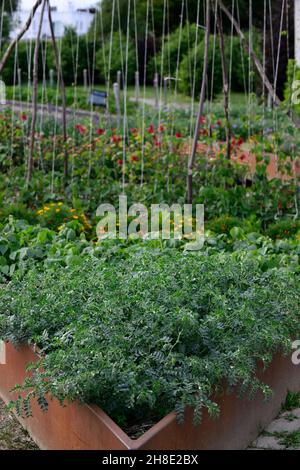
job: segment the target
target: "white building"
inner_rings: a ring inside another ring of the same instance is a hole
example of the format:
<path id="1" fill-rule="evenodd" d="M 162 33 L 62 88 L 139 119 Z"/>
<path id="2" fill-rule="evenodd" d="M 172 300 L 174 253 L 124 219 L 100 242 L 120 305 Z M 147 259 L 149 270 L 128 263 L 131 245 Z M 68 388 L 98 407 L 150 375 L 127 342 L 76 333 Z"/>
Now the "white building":
<path id="1" fill-rule="evenodd" d="M 59 38 L 63 36 L 66 27 L 73 27 L 76 31 L 78 35 L 83 35 L 87 33 L 90 27 L 96 13 L 97 3 L 90 0 L 72 0 L 51 0 L 52 15 L 56 37 Z M 30 8 L 34 2 L 33 0 L 22 0 L 16 13 L 14 19 L 15 27 L 11 34 L 11 37 L 15 37 L 17 33 L 25 23 L 30 14 Z M 30 28 L 23 37 L 23 40 L 28 40 L 36 38 L 38 32 L 41 10 L 41 6 L 36 13 Z M 45 11 L 42 30 L 42 38 L 50 37 L 50 31 L 47 11 Z"/>

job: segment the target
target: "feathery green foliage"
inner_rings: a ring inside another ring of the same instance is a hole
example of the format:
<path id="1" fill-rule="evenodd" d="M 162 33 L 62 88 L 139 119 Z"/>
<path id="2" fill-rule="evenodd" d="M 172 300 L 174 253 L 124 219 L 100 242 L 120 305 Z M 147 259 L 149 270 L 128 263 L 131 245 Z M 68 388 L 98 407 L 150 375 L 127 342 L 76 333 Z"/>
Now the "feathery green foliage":
<path id="1" fill-rule="evenodd" d="M 276 351 L 290 351 L 292 337 L 299 333 L 300 325 L 299 307 L 300 297 L 299 269 L 294 272 L 284 268 L 262 271 L 258 260 L 226 253 L 204 256 L 200 253 L 183 254 L 175 250 L 151 250 L 134 246 L 116 256 L 96 258 L 87 256 L 76 266 L 49 268 L 43 271 L 34 266 L 26 275 L 19 273 L 0 292 L 0 338 L 18 344 L 28 342 L 37 344 L 45 355 L 40 364 L 44 368 L 32 367 L 33 376 L 23 384 L 30 397 L 36 396 L 45 410 L 47 406 L 44 395 L 48 392 L 62 402 L 66 399 L 98 404 L 121 425 L 160 418 L 173 409 L 177 410 L 179 420 L 183 419 L 186 405 L 195 408 L 195 424 L 200 421 L 203 408 L 207 408 L 214 417 L 218 414 L 218 406 L 210 399 L 224 382 L 230 388 L 236 386 L 250 397 L 260 388 L 268 397 L 271 391 L 255 378 L 256 363 L 260 359 L 267 365 Z M 23 411 L 28 414 L 28 401 L 24 401 Z"/>

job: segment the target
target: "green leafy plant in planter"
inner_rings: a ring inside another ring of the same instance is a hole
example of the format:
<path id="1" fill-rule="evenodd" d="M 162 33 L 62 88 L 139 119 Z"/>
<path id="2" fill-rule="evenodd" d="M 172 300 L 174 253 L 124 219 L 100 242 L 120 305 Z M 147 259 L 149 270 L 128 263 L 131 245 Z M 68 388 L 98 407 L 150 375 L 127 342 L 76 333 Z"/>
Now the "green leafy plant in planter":
<path id="1" fill-rule="evenodd" d="M 143 247 L 132 246 L 123 257 L 112 258 L 84 257 L 79 264 L 65 267 L 51 267 L 45 270 L 34 267 L 26 274 L 20 272 L 0 291 L 0 338 L 18 344 L 26 342 L 38 345 L 44 356 L 39 365 L 30 367 L 33 375 L 17 388 L 28 396 L 17 400 L 17 409 L 28 415 L 30 399 L 37 397 L 43 409 L 47 408 L 46 394 L 49 393 L 63 402 L 67 399 L 97 404 L 126 429 L 132 424 L 154 422 L 176 408 L 179 421 L 183 421 L 185 406 L 193 406 L 195 424 L 200 422 L 203 409 L 207 408 L 212 416 L 217 416 L 219 411 L 216 403 L 211 399 L 225 381 L 230 389 L 236 386 L 249 396 L 262 389 L 267 398 L 272 392 L 255 377 L 257 361 L 262 360 L 266 367 L 276 351 L 291 351 L 291 338 L 299 334 L 300 324 L 299 306 L 300 298 L 299 271 L 292 272 L 283 267 L 262 271 L 259 262 L 241 255 L 238 260 L 235 254 L 224 253 L 208 256 L 197 253 L 184 254 L 174 250 L 148 250 Z"/>

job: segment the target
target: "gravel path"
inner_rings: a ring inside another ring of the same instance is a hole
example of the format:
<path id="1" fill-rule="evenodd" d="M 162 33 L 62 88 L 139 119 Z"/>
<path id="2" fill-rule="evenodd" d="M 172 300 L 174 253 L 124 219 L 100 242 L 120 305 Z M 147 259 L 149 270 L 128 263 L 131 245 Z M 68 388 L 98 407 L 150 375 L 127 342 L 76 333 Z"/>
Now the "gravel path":
<path id="1" fill-rule="evenodd" d="M 282 411 L 277 418 L 273 421 L 250 447 L 250 449 L 259 450 L 300 450 L 300 393 L 289 393 L 285 404 Z"/>
<path id="2" fill-rule="evenodd" d="M 156 107 L 157 105 L 158 104 L 158 107 L 163 108 L 167 107 L 164 101 L 160 101 L 158 102 L 160 103 L 156 103 L 155 99 L 151 98 L 140 98 L 139 101 L 142 105 L 144 102 L 144 104 L 152 107 Z M 191 107 L 191 105 L 186 103 L 182 103 L 174 102 L 172 103 L 168 103 L 168 107 L 178 110 L 178 109 L 188 111 L 190 111 Z M 131 103 L 132 102 L 136 102 L 136 98 L 130 98 Z"/>
<path id="3" fill-rule="evenodd" d="M 5 405 L 1 400 L 0 403 L 0 451 L 5 450 L 37 450 L 37 446 L 35 444 L 31 439 L 28 434 L 21 426 L 13 415 L 6 410 Z"/>
<path id="4" fill-rule="evenodd" d="M 261 436 L 252 444 L 251 448 L 258 450 L 300 450 L 300 408 L 289 412 L 285 412 L 270 424 Z"/>
<path id="5" fill-rule="evenodd" d="M 93 111 L 93 112 L 88 111 L 79 109 L 67 108 L 66 111 L 67 119 L 74 119 L 78 120 L 86 118 L 91 119 L 97 124 L 99 120 L 99 113 Z M 38 113 L 47 116 L 56 116 L 58 120 L 62 120 L 63 107 L 57 106 L 50 104 L 47 105 L 43 104 L 38 104 Z M 0 105 L 0 111 L 7 108 L 12 109 L 16 112 L 32 112 L 32 103 L 28 102 L 24 102 L 7 100 L 5 105 Z"/>

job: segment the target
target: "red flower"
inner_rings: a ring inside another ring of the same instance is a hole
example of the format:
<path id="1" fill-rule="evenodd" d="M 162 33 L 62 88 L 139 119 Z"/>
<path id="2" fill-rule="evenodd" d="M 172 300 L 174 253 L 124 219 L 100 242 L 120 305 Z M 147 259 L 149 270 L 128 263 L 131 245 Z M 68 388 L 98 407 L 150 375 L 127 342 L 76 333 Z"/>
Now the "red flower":
<path id="1" fill-rule="evenodd" d="M 239 139 L 237 143 L 238 146 L 240 146 L 244 143 L 244 139 L 243 138 L 239 138 Z"/>
<path id="2" fill-rule="evenodd" d="M 220 119 L 217 121 L 217 124 L 220 128 L 222 125 L 222 121 Z"/>
<path id="3" fill-rule="evenodd" d="M 78 123 L 75 127 L 82 136 L 86 131 L 86 128 L 83 126 L 79 124 Z"/>
<path id="4" fill-rule="evenodd" d="M 182 134 L 179 132 L 176 132 L 175 136 L 178 140 L 179 139 L 182 137 Z"/>
<path id="5" fill-rule="evenodd" d="M 231 141 L 232 146 L 235 146 L 236 144 L 236 139 L 233 137 Z"/>
<path id="6" fill-rule="evenodd" d="M 105 134 L 105 130 L 101 128 L 100 128 L 96 130 L 97 135 L 101 136 L 101 135 Z"/>
<path id="7" fill-rule="evenodd" d="M 115 143 L 119 143 L 122 139 L 122 137 L 117 135 L 113 135 L 111 139 L 112 142 Z"/>
<path id="8" fill-rule="evenodd" d="M 155 130 L 155 128 L 153 124 L 151 124 L 148 128 L 147 130 L 148 134 L 154 134 Z"/>
<path id="9" fill-rule="evenodd" d="M 240 157 L 240 160 L 243 161 L 247 159 L 247 158 L 246 154 L 242 154 Z"/>
<path id="10" fill-rule="evenodd" d="M 134 155 L 131 157 L 131 161 L 134 162 L 140 161 L 139 160 L 139 158 L 135 155 Z"/>
<path id="11" fill-rule="evenodd" d="M 28 116 L 24 113 L 22 114 L 21 115 L 21 119 L 24 123 L 25 122 L 28 120 Z"/>
<path id="12" fill-rule="evenodd" d="M 158 128 L 158 132 L 160 133 L 164 132 L 166 128 L 165 127 L 162 123 Z"/>
<path id="13" fill-rule="evenodd" d="M 131 132 L 134 136 L 138 134 L 138 129 L 136 128 L 131 128 L 130 130 Z"/>
<path id="14" fill-rule="evenodd" d="M 161 143 L 158 139 L 155 139 L 154 142 L 155 146 L 159 148 L 160 148 L 162 144 Z"/>
<path id="15" fill-rule="evenodd" d="M 117 161 L 118 165 L 121 165 L 119 166 L 123 165 L 123 161 L 124 160 L 120 159 Z"/>
<path id="16" fill-rule="evenodd" d="M 200 122 L 201 124 L 205 124 L 206 122 L 206 120 L 205 116 L 201 116 L 200 118 Z"/>

